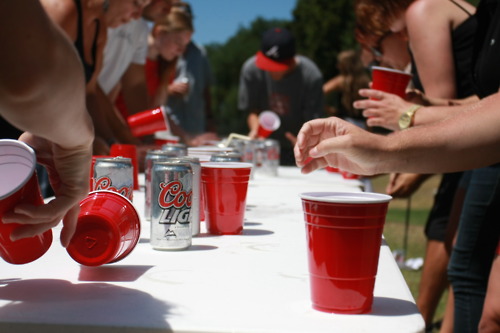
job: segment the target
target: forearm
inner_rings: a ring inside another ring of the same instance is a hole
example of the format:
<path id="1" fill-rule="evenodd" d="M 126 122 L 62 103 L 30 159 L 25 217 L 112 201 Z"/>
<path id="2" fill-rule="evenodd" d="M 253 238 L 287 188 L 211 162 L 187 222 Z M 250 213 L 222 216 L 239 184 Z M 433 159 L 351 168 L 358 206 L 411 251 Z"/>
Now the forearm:
<path id="1" fill-rule="evenodd" d="M 0 7 L 0 20 L 4 28 L 0 29 L 0 43 L 6 52 L 2 52 L 0 60 L 0 110 L 5 119 L 20 129 L 44 138 L 66 148 L 77 146 L 89 146 L 93 138 L 93 128 L 85 106 L 85 89 L 82 67 L 72 45 L 59 28 L 55 26 L 45 14 L 37 1 L 23 1 L 21 5 L 16 2 L 1 2 Z M 34 61 L 32 54 L 36 54 L 36 59 L 44 61 Z"/>
<path id="2" fill-rule="evenodd" d="M 500 121 L 500 114 L 497 109 L 500 104 L 500 94 L 497 93 L 457 113 L 451 118 L 425 126 L 420 126 L 384 137 L 386 148 L 382 148 L 384 161 L 380 163 L 380 169 L 386 172 L 394 171 L 403 172 L 416 172 L 423 173 L 460 171 L 489 165 L 500 162 L 500 133 L 499 129 Z"/>

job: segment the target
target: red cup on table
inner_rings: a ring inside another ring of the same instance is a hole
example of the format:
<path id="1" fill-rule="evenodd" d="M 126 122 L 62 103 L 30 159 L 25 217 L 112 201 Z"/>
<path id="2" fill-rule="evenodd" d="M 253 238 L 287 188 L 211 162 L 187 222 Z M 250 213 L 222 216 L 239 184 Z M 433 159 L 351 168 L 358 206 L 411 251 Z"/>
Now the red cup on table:
<path id="1" fill-rule="evenodd" d="M 172 135 L 170 131 L 166 130 L 162 131 L 155 132 L 154 137 L 155 141 L 155 145 L 160 146 L 167 144 L 176 144 L 180 143 L 180 138 L 177 136 Z"/>
<path id="2" fill-rule="evenodd" d="M 139 171 L 137 153 L 137 149 L 135 145 L 129 144 L 113 144 L 110 148 L 110 155 L 113 157 L 120 157 L 118 156 L 129 158 L 131 159 L 133 168 L 133 172 L 134 190 L 139 190 L 139 186 L 138 175 Z"/>
<path id="3" fill-rule="evenodd" d="M 1 220 L 4 214 L 13 210 L 18 204 L 29 204 L 37 206 L 44 203 L 40 190 L 36 173 L 36 157 L 33 149 L 21 141 L 5 139 L 7 140 L 0 140 L 0 220 Z M 13 223 L 6 224 L 0 222 L 0 256 L 6 261 L 12 264 L 23 264 L 31 262 L 37 259 L 46 253 L 52 243 L 53 238 L 51 229 L 40 235 L 15 241 L 10 241 L 10 234 L 21 224 Z"/>
<path id="4" fill-rule="evenodd" d="M 389 93 L 395 94 L 404 99 L 406 95 L 406 89 L 412 77 L 412 75 L 403 71 L 397 70 L 395 69 L 377 66 L 372 66 L 372 84 L 371 88 L 376 90 L 380 90 Z"/>
<path id="5" fill-rule="evenodd" d="M 313 192 L 301 194 L 305 222 L 312 305 L 314 309 L 325 312 L 344 314 L 357 314 L 370 312 L 373 301 L 373 293 L 379 258 L 382 235 L 388 204 L 392 198 L 387 195 L 366 192 L 352 193 L 330 192 Z"/>
<path id="6" fill-rule="evenodd" d="M 218 235 L 237 235 L 242 233 L 246 203 L 248 184 L 252 167 L 252 164 L 241 162 L 207 162 L 201 164 L 201 175 L 203 198 L 205 214 L 205 221 L 208 233 Z"/>
<path id="7" fill-rule="evenodd" d="M 279 116 L 275 112 L 269 111 L 264 111 L 259 114 L 258 120 L 259 118 L 259 125 L 257 135 L 257 137 L 264 138 L 268 137 L 276 130 L 280 127 L 281 123 Z"/>
<path id="8" fill-rule="evenodd" d="M 115 192 L 109 191 L 97 191 L 89 193 L 87 197 L 80 202 L 80 212 L 78 218 L 76 231 L 67 248 L 67 252 L 74 260 L 83 265 L 90 266 L 97 266 L 120 261 L 132 252 L 139 240 L 141 227 L 140 226 L 140 218 L 132 203 L 125 197 Z"/>
<path id="9" fill-rule="evenodd" d="M 135 137 L 139 137 L 154 134 L 155 132 L 167 130 L 169 129 L 168 119 L 167 116 L 166 111 L 162 106 L 157 108 L 145 111 L 132 115 L 127 118 L 127 122 L 130 129 L 132 133 Z"/>

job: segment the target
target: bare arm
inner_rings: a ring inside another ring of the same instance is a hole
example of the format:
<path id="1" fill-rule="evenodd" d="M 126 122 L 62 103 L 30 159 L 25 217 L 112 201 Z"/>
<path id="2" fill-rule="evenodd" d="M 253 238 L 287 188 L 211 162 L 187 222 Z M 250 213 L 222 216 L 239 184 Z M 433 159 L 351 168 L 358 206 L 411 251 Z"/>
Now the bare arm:
<path id="1" fill-rule="evenodd" d="M 399 172 L 433 173 L 438 172 L 452 172 L 476 168 L 500 162 L 500 132 L 498 128 L 500 124 L 500 113 L 498 109 L 500 102 L 500 94 L 496 93 L 447 119 L 424 126 L 415 127 L 386 136 L 371 134 L 336 118 L 318 119 L 306 123 L 299 133 L 295 153 L 298 166 L 303 167 L 303 172 L 307 173 L 319 168 L 329 165 L 355 173 L 368 175 L 380 173 Z M 307 164 L 309 157 L 314 159 Z"/>
<path id="2" fill-rule="evenodd" d="M 121 78 L 121 85 L 122 93 L 130 115 L 149 109 L 148 100 L 148 95 L 146 81 L 145 70 L 144 65 L 134 64 L 130 64 L 127 70 Z"/>
<path id="3" fill-rule="evenodd" d="M 414 1 L 407 10 L 405 16 L 410 41 L 410 45 L 419 75 L 426 94 L 431 97 L 447 98 L 450 99 L 456 97 L 455 69 L 454 64 L 451 34 L 453 28 L 450 16 L 453 15 L 449 7 L 454 5 L 448 2 L 438 1 Z"/>
<path id="4" fill-rule="evenodd" d="M 93 127 L 85 107 L 85 84 L 81 65 L 71 43 L 61 30 L 49 19 L 38 1 L 32 0 L 23 1 L 0 1 L 0 44 L 3 48 L 0 59 L 0 113 L 11 123 L 26 132 L 20 139 L 31 145 L 35 150 L 39 161 L 47 166 L 51 183 L 56 193 L 56 198 L 49 203 L 41 206 L 22 205 L 15 207 L 14 211 L 4 215 L 3 222 L 8 223 L 16 222 L 26 224 L 14 231 L 10 238 L 17 239 L 27 237 L 42 233 L 56 225 L 63 219 L 64 225 L 61 235 L 61 243 L 66 246 L 74 233 L 78 211 L 78 203 L 88 192 L 88 175 L 93 137 Z"/>

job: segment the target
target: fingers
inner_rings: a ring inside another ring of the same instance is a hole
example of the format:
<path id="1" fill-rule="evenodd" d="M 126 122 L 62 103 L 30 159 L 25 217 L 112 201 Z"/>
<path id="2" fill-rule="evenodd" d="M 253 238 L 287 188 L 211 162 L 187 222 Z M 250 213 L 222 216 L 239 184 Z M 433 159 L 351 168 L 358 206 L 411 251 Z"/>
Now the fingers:
<path id="1" fill-rule="evenodd" d="M 66 248 L 69 244 L 69 243 L 75 232 L 79 213 L 80 209 L 79 205 L 76 205 L 72 208 L 71 208 L 65 216 L 63 222 L 63 228 L 60 237 L 62 246 Z"/>
<path id="2" fill-rule="evenodd" d="M 11 232 L 10 238 L 13 242 L 20 239 L 27 238 L 42 234 L 57 225 L 60 222 L 58 221 L 54 223 L 32 224 L 24 224 L 17 227 Z"/>

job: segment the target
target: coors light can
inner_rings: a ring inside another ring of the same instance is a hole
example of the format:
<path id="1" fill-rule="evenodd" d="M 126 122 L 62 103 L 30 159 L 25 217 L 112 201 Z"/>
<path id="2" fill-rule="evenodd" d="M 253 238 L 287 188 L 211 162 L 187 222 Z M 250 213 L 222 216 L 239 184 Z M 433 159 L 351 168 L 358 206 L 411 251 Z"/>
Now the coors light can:
<path id="1" fill-rule="evenodd" d="M 151 220 L 152 191 L 151 183 L 152 179 L 152 168 L 154 162 L 164 161 L 168 161 L 168 159 L 177 156 L 174 152 L 170 152 L 156 149 L 147 151 L 145 162 L 145 207 L 145 217 L 147 221 Z"/>
<path id="2" fill-rule="evenodd" d="M 116 192 L 124 196 L 132 202 L 133 196 L 133 189 L 134 185 L 133 180 L 134 179 L 132 162 L 130 158 L 120 157 L 110 157 L 108 158 L 96 158 L 93 167 L 93 180 L 92 182 L 93 186 L 92 191 L 106 190 Z"/>
<path id="3" fill-rule="evenodd" d="M 161 150 L 176 153 L 174 154 L 178 157 L 187 156 L 188 154 L 188 152 L 187 145 L 180 143 L 175 144 L 173 143 L 168 143 L 163 145 L 162 144 Z"/>
<path id="4" fill-rule="evenodd" d="M 187 163 L 169 162 L 154 162 L 152 170 L 152 201 L 151 230 L 150 243 L 153 248 L 159 250 L 180 250 L 188 248 L 191 244 L 192 239 L 191 222 L 192 192 L 193 174 L 191 166 Z"/>
<path id="5" fill-rule="evenodd" d="M 193 183 L 192 188 L 193 192 L 192 199 L 191 216 L 191 220 L 192 236 L 197 236 L 200 232 L 200 210 L 204 208 L 201 205 L 201 166 L 199 158 L 190 156 L 183 156 L 169 159 L 169 161 L 176 161 L 190 164 L 192 169 L 193 175 Z"/>

